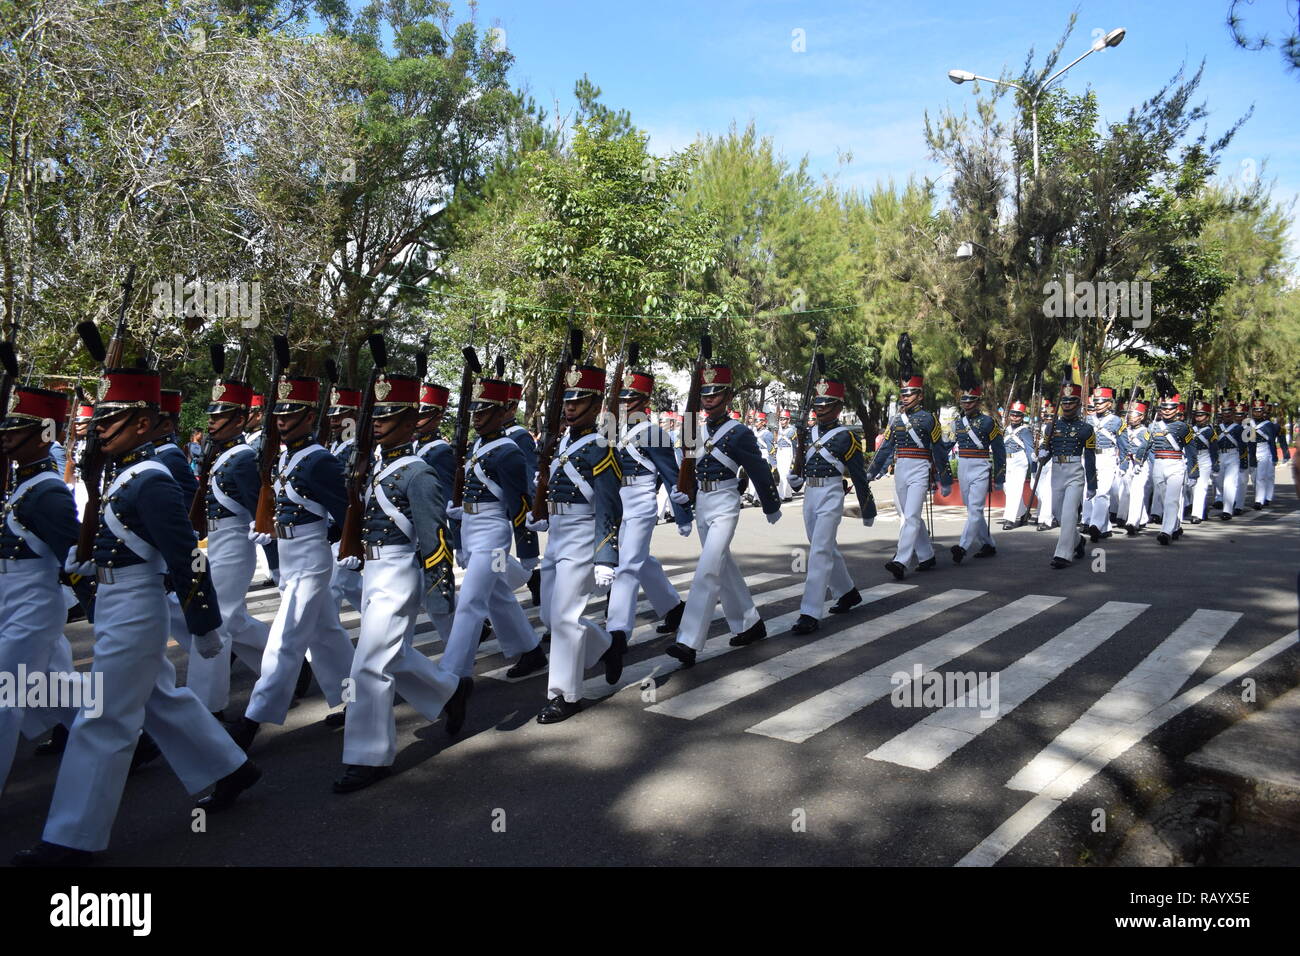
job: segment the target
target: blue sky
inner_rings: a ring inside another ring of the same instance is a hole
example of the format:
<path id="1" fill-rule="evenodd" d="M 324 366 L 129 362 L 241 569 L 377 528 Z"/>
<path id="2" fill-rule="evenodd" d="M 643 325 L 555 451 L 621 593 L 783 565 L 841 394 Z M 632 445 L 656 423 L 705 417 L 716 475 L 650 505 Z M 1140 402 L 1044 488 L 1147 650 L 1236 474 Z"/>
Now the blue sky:
<path id="1" fill-rule="evenodd" d="M 479 0 L 476 18 L 482 27 L 499 26 L 515 59 L 513 78 L 549 108 L 571 111 L 573 82 L 585 72 L 602 88 L 605 103 L 630 110 L 635 124 L 649 133 L 656 153 L 681 148 L 701 133 L 719 134 L 751 120 L 792 161 L 807 154 L 814 174 L 835 174 L 844 187 L 870 188 L 879 180 L 942 172 L 928 158 L 923 137 L 923 114 L 968 107 L 973 101 L 972 85 L 955 86 L 945 76 L 952 67 L 997 77 L 1005 66 L 1017 74 L 1031 46 L 1041 55 L 1055 45 L 1072 11 L 1079 11 L 1078 24 L 1063 53 L 1062 65 L 1087 49 L 1095 32 L 1123 26 L 1128 32 L 1121 46 L 1091 55 L 1057 82 L 1076 93 L 1090 87 L 1097 92 L 1103 121 L 1118 120 L 1185 66 L 1192 72 L 1205 59 L 1201 98 L 1208 108 L 1211 139 L 1254 105 L 1255 113 L 1232 143 L 1219 172 L 1224 178 L 1259 175 L 1276 180 L 1273 196 L 1290 204 L 1300 192 L 1299 74 L 1286 72 L 1275 48 L 1253 53 L 1235 47 L 1224 23 L 1229 0 L 1070 0 L 992 0 L 885 2 L 878 0 L 703 0 L 661 0 L 653 4 L 587 0 Z M 1279 37 L 1288 24 L 1289 0 L 1258 0 L 1247 8 L 1247 27 Z M 803 31 L 805 51 L 792 50 L 795 30 Z M 852 153 L 852 162 L 839 167 L 842 152 Z"/>

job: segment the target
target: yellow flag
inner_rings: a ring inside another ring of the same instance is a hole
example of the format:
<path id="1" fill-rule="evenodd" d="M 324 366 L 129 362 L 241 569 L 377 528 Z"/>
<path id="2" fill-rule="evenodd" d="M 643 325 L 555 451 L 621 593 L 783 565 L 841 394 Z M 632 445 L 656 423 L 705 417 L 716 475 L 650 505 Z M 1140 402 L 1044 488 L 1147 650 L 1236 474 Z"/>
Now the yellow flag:
<path id="1" fill-rule="evenodd" d="M 1082 385 L 1083 383 L 1077 343 L 1072 346 L 1070 359 L 1071 371 L 1073 384 Z"/>

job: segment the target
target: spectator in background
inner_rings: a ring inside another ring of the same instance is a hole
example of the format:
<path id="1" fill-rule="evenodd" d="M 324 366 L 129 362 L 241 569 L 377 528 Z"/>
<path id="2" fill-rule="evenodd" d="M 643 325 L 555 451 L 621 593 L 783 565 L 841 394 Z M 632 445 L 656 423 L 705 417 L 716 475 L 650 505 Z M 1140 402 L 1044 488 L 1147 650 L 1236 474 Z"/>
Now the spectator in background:
<path id="1" fill-rule="evenodd" d="M 203 434 L 201 430 L 194 430 L 191 435 L 191 439 L 186 448 L 187 454 L 190 461 L 191 469 L 197 474 L 201 466 L 202 450 L 202 436 Z"/>

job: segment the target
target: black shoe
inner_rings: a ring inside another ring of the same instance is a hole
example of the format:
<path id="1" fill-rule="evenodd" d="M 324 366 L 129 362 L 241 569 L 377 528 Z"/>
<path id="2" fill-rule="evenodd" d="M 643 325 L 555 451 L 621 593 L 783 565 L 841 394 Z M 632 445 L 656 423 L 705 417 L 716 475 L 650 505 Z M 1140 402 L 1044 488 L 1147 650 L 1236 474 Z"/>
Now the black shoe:
<path id="1" fill-rule="evenodd" d="M 1119 523 L 1118 519 L 1118 515 L 1114 513 L 1109 513 L 1109 519 L 1111 526 L 1117 526 Z"/>
<path id="2" fill-rule="evenodd" d="M 1077 559 L 1082 559 L 1085 555 L 1085 539 L 1080 537 L 1074 551 L 1074 557 Z"/>
<path id="3" fill-rule="evenodd" d="M 85 613 L 80 604 L 74 604 L 67 612 L 64 623 L 69 624 L 85 619 Z"/>
<path id="4" fill-rule="evenodd" d="M 536 721 L 542 724 L 549 724 L 561 722 L 578 713 L 583 709 L 582 701 L 572 702 L 567 702 L 562 695 L 556 695 L 543 709 L 537 716 Z"/>
<path id="5" fill-rule="evenodd" d="M 1006 521 L 1001 522 L 1001 530 L 1006 531 L 1013 530 L 1017 526 L 1017 522 Z"/>
<path id="6" fill-rule="evenodd" d="M 310 664 L 304 659 L 299 672 L 292 698 L 296 700 L 302 697 L 306 696 L 310 688 L 311 681 L 313 676 Z"/>
<path id="7" fill-rule="evenodd" d="M 1037 531 L 1047 531 L 1051 530 L 1052 525 L 1046 524 L 1041 522 L 1037 524 Z"/>
<path id="8" fill-rule="evenodd" d="M 1255 502 L 1252 506 L 1254 510 L 1260 510 L 1263 508 L 1263 504 L 1260 502 Z"/>
<path id="9" fill-rule="evenodd" d="M 342 776 L 335 780 L 333 784 L 333 792 L 339 794 L 348 793 L 363 789 L 389 776 L 391 772 L 390 768 L 386 766 L 347 765 Z"/>
<path id="10" fill-rule="evenodd" d="M 1156 540 L 1162 545 L 1169 545 L 1171 541 L 1170 535 L 1162 531 L 1156 535 Z"/>
<path id="11" fill-rule="evenodd" d="M 1222 501 L 1217 500 L 1212 503 L 1212 508 L 1215 510 L 1222 510 Z"/>
<path id="12" fill-rule="evenodd" d="M 444 707 L 443 714 L 446 719 L 445 729 L 447 734 L 454 736 L 462 729 L 466 717 L 468 701 L 473 691 L 473 679 L 469 677 L 461 677 L 456 690 Z"/>
<path id="13" fill-rule="evenodd" d="M 547 667 L 548 661 L 546 654 L 540 645 L 524 653 L 515 664 L 507 670 L 506 676 L 511 679 L 518 679 L 530 675 Z"/>
<path id="14" fill-rule="evenodd" d="M 481 644 L 490 639 L 493 632 L 491 621 L 485 620 L 481 629 L 480 632 L 478 643 Z"/>
<path id="15" fill-rule="evenodd" d="M 955 545 L 950 548 L 954 564 L 960 564 L 966 555 L 966 549 L 965 549 L 959 545 Z"/>
<path id="16" fill-rule="evenodd" d="M 849 612 L 852 608 L 862 603 L 862 598 L 858 588 L 854 588 L 841 596 L 829 610 L 831 614 L 840 614 Z"/>
<path id="17" fill-rule="evenodd" d="M 220 710 L 215 712 L 212 712 L 212 716 L 220 723 L 224 724 L 226 722 L 226 718 L 224 710 Z"/>
<path id="18" fill-rule="evenodd" d="M 900 562 L 896 561 L 890 561 L 885 564 L 885 569 L 891 573 L 896 579 L 901 580 L 905 577 L 906 570 L 904 565 Z"/>
<path id="19" fill-rule="evenodd" d="M 733 635 L 729 641 L 729 646 L 746 646 L 766 637 L 767 634 L 764 622 L 760 619 L 755 625 L 738 634 Z"/>
<path id="20" fill-rule="evenodd" d="M 1082 535 L 1088 536 L 1091 540 L 1096 541 L 1097 537 L 1100 533 L 1099 529 L 1090 524 L 1080 526 L 1079 531 Z"/>
<path id="21" fill-rule="evenodd" d="M 1172 540 L 1178 540 L 1183 534 L 1183 529 L 1180 527 L 1174 530 L 1171 535 Z"/>
<path id="22" fill-rule="evenodd" d="M 33 848 L 18 852 L 11 860 L 11 865 L 18 867 L 72 867 L 89 865 L 93 859 L 93 854 L 88 851 L 72 848 L 42 840 Z"/>
<path id="23" fill-rule="evenodd" d="M 1139 532 L 1138 528 L 1134 525 L 1130 524 L 1125 524 L 1126 535 L 1130 537 L 1138 536 Z"/>
<path id="24" fill-rule="evenodd" d="M 627 637 L 625 632 L 621 630 L 611 631 L 611 645 L 602 655 L 601 660 L 605 666 L 605 675 L 607 683 L 611 685 L 615 684 L 621 676 L 623 669 L 623 659 L 627 650 Z"/>
<path id="25" fill-rule="evenodd" d="M 801 614 L 796 622 L 791 629 L 791 633 L 800 635 L 804 635 L 812 633 L 818 630 L 820 626 L 819 620 L 809 615 Z"/>
<path id="26" fill-rule="evenodd" d="M 540 571 L 540 567 L 533 569 L 527 582 L 527 587 L 530 592 L 532 603 L 534 607 L 539 607 L 541 602 Z"/>
<path id="27" fill-rule="evenodd" d="M 679 603 L 666 614 L 662 623 L 656 627 L 656 632 L 660 634 L 674 633 L 678 629 L 685 607 L 685 601 L 679 601 Z"/>
<path id="28" fill-rule="evenodd" d="M 131 772 L 146 765 L 161 756 L 161 751 L 156 743 L 148 733 L 142 731 L 138 739 L 131 761 L 130 768 Z"/>
<path id="29" fill-rule="evenodd" d="M 1233 515 L 1224 510 L 1219 516 L 1222 521 L 1228 521 L 1232 519 Z"/>
<path id="30" fill-rule="evenodd" d="M 233 723 L 225 725 L 228 732 L 237 745 L 246 753 L 249 749 L 260 727 L 259 723 L 243 716 Z"/>
<path id="31" fill-rule="evenodd" d="M 1100 533 L 1100 539 L 1107 539 L 1113 537 L 1114 533 L 1113 531 L 1108 531 Z"/>
<path id="32" fill-rule="evenodd" d="M 924 571 L 936 568 L 936 557 L 932 556 L 932 557 L 918 563 L 916 570 L 919 571 Z"/>
<path id="33" fill-rule="evenodd" d="M 329 713 L 322 720 L 327 727 L 334 728 L 344 727 L 346 723 L 346 706 L 341 710 Z"/>
<path id="34" fill-rule="evenodd" d="M 1019 519 L 1014 523 L 1018 526 L 1022 526 L 1029 523 L 1030 516 L 1028 510 L 1025 513 L 1021 515 Z"/>
<path id="35" fill-rule="evenodd" d="M 230 774 L 218 780 L 211 794 L 197 801 L 195 806 L 210 812 L 219 812 L 230 807 L 242 792 L 255 784 L 262 776 L 261 770 L 250 761 L 246 760 L 242 765 Z"/>
<path id="36" fill-rule="evenodd" d="M 541 644 L 549 644 L 551 640 L 551 632 L 548 630 L 543 633 L 540 643 Z"/>
<path id="37" fill-rule="evenodd" d="M 997 552 L 994 546 L 986 544 L 978 551 L 974 555 L 975 558 L 986 558 L 995 556 Z"/>
<path id="38" fill-rule="evenodd" d="M 665 653 L 669 656 L 679 661 L 683 669 L 695 666 L 697 654 L 695 650 L 686 645 L 676 642 L 666 648 Z"/>
<path id="39" fill-rule="evenodd" d="M 1054 519 L 1051 524 L 1049 530 L 1057 528 L 1060 526 L 1060 519 Z"/>
<path id="40" fill-rule="evenodd" d="M 51 733 L 50 737 L 36 746 L 34 750 L 35 755 L 46 756 L 63 754 L 69 735 L 69 729 L 61 724 L 56 724 Z"/>
<path id="41" fill-rule="evenodd" d="M 1245 512 L 1243 508 L 1234 508 L 1232 512 L 1234 516 L 1242 516 Z"/>
<path id="42" fill-rule="evenodd" d="M 1193 517 L 1188 518 L 1188 523 L 1194 525 L 1200 524 L 1203 520 L 1202 518 L 1193 516 Z"/>
<path id="43" fill-rule="evenodd" d="M 1149 515 L 1148 520 L 1145 522 L 1146 526 L 1159 525 L 1163 525 L 1163 516 Z"/>
<path id="44" fill-rule="evenodd" d="M 1072 562 L 1066 559 L 1054 556 L 1051 560 L 1050 566 L 1054 569 L 1062 569 L 1070 566 Z"/>

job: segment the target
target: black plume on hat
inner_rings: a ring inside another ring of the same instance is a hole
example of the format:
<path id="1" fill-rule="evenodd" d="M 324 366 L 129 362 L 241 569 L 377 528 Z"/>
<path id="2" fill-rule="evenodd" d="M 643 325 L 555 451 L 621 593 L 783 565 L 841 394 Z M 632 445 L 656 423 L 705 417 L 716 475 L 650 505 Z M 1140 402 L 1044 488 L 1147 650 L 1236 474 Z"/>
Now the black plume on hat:
<path id="1" fill-rule="evenodd" d="M 1161 398 L 1169 398 L 1177 394 L 1177 389 L 1168 375 L 1164 370 L 1158 370 L 1154 372 L 1154 377 L 1158 393 Z"/>
<path id="2" fill-rule="evenodd" d="M 911 339 L 907 332 L 902 332 L 898 339 L 897 348 L 899 363 L 899 380 L 909 380 L 914 374 L 914 360 Z"/>
<path id="3" fill-rule="evenodd" d="M 957 363 L 956 370 L 961 391 L 969 393 L 972 389 L 977 388 L 980 384 L 972 363 L 968 358 L 963 356 Z"/>

